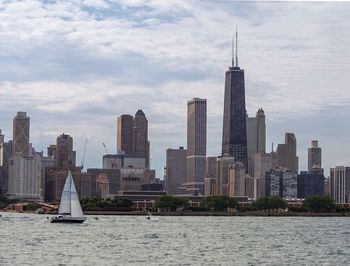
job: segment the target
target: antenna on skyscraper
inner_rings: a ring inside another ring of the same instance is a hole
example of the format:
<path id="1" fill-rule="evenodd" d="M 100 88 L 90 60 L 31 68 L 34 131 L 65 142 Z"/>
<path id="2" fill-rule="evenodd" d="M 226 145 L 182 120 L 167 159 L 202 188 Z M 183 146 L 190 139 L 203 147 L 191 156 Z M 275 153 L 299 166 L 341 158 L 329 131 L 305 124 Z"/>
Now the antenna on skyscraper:
<path id="1" fill-rule="evenodd" d="M 235 57 L 235 61 L 236 65 L 234 66 L 238 67 L 238 36 L 237 23 L 236 26 L 236 44 L 235 42 L 236 46 Z"/>
<path id="2" fill-rule="evenodd" d="M 234 45 L 234 34 L 232 37 L 232 67 L 236 66 L 235 65 L 234 56 L 235 56 Z"/>

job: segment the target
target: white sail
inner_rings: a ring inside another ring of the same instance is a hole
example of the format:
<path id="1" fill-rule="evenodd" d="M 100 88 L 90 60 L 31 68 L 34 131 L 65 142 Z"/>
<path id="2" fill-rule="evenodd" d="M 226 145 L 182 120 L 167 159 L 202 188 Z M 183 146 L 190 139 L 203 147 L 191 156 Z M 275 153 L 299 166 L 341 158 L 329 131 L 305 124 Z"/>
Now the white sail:
<path id="1" fill-rule="evenodd" d="M 64 186 L 61 198 L 59 210 L 59 214 L 71 214 L 71 189 L 72 177 L 70 171 L 69 173 Z"/>
<path id="2" fill-rule="evenodd" d="M 71 205 L 71 216 L 74 217 L 83 217 L 83 211 L 82 211 L 78 195 L 76 191 L 76 189 L 72 178 L 71 187 L 71 197 L 70 201 Z"/>
<path id="3" fill-rule="evenodd" d="M 78 196 L 76 190 L 72 176 L 71 172 L 69 171 L 65 184 L 62 194 L 59 211 L 59 214 L 64 214 L 69 215 L 72 217 L 83 217 L 83 214 Z"/>

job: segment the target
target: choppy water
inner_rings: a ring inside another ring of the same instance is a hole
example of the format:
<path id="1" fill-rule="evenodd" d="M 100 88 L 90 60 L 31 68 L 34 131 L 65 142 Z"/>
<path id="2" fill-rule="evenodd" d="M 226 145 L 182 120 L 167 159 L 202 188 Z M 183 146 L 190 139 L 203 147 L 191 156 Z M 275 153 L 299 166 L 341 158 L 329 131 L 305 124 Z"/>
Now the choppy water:
<path id="1" fill-rule="evenodd" d="M 85 223 L 81 225 L 71 224 L 50 224 L 45 216 L 38 215 L 1 213 L 0 224 L 0 265 L 350 265 L 350 218 L 344 218 L 246 217 L 159 217 L 159 221 L 148 221 L 145 217 L 129 216 L 101 216 L 98 221 L 89 216 Z"/>

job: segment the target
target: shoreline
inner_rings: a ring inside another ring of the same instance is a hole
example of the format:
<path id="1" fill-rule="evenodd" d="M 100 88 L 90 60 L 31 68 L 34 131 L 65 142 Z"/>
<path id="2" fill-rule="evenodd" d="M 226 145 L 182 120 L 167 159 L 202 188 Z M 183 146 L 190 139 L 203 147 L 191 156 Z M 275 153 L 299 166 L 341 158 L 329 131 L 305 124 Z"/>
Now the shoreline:
<path id="1" fill-rule="evenodd" d="M 282 212 L 278 213 L 272 212 L 153 212 L 151 216 L 197 216 L 202 217 L 206 216 L 215 217 L 350 217 L 350 212 L 327 212 L 323 213 L 309 212 Z M 148 213 L 143 212 L 123 211 L 84 211 L 84 215 L 89 216 L 148 216 Z M 13 213 L 32 214 L 36 213 L 33 211 L 29 211 L 17 212 L 13 210 L 6 210 L 0 209 L 0 212 L 5 213 Z M 43 214 L 37 214 L 40 215 L 57 215 L 57 213 L 45 213 Z"/>
<path id="2" fill-rule="evenodd" d="M 312 212 L 314 213 L 302 212 L 299 213 L 295 212 L 276 213 L 252 212 L 155 212 L 151 214 L 154 216 L 201 216 L 234 217 L 232 216 L 241 217 L 350 217 L 350 212 L 342 213 L 330 212 L 332 213 L 318 213 Z M 113 216 L 146 216 L 149 214 L 142 212 L 133 212 L 111 211 L 85 211 L 84 214 L 87 215 L 95 215 L 100 216 L 98 215 Z"/>

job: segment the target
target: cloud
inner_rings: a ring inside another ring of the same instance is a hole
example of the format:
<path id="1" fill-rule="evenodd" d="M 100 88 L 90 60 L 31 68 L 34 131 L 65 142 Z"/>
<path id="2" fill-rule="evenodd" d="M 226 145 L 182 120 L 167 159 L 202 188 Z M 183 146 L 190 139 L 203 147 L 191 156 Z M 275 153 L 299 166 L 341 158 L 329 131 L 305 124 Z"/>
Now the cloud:
<path id="1" fill-rule="evenodd" d="M 300 150 L 304 150 L 309 138 L 304 133 L 310 122 L 305 115 L 318 119 L 331 116 L 327 110 L 337 110 L 346 107 L 350 99 L 350 92 L 346 89 L 349 83 L 350 41 L 348 15 L 350 7 L 346 3 L 242 2 L 220 1 L 104 0 L 36 1 L 0 1 L 0 8 L 0 123 L 9 138 L 11 120 L 17 110 L 26 110 L 32 117 L 33 143 L 42 148 L 54 141 L 54 134 L 68 131 L 77 139 L 78 151 L 87 136 L 98 152 L 88 160 L 90 165 L 98 166 L 103 149 L 98 143 L 105 141 L 112 151 L 115 147 L 115 117 L 123 113 L 134 113 L 139 108 L 144 109 L 149 120 L 153 163 L 159 171 L 164 163 L 165 148 L 185 145 L 186 136 L 186 101 L 194 97 L 208 98 L 208 154 L 220 154 L 224 80 L 224 73 L 231 61 L 231 37 L 237 23 L 239 31 L 239 56 L 240 66 L 245 69 L 248 114 L 254 115 L 258 107 L 263 107 L 268 118 L 269 141 L 283 139 L 284 130 L 297 131 L 302 136 Z M 317 132 L 322 136 L 328 130 L 321 124 L 317 124 Z M 330 120 L 335 128 L 340 126 L 340 120 Z M 337 157 L 342 162 L 342 154 Z"/>

